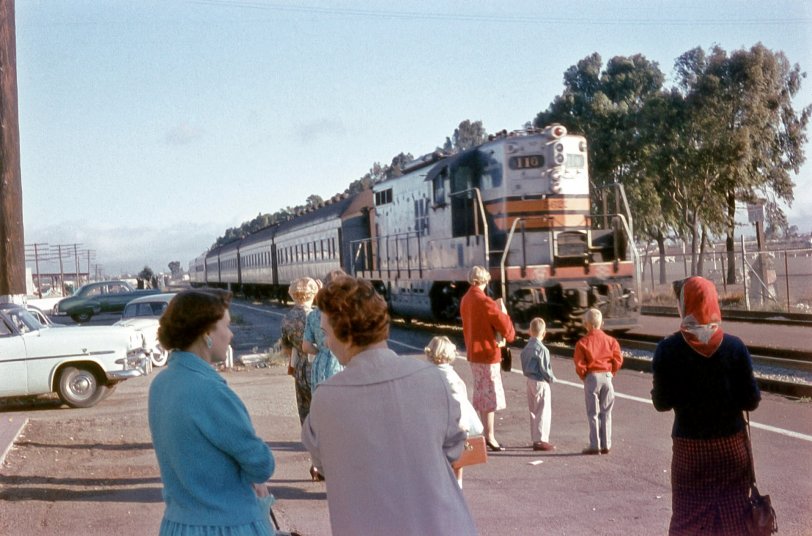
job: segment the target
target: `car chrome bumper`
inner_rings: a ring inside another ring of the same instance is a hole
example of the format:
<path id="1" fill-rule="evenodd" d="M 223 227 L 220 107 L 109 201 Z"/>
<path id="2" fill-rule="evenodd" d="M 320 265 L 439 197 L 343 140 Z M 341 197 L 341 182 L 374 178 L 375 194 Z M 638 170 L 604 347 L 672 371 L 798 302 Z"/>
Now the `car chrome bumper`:
<path id="1" fill-rule="evenodd" d="M 106 374 L 108 380 L 113 381 L 120 381 L 145 375 L 145 373 L 143 370 L 135 369 L 128 369 L 130 370 L 112 371 L 108 371 Z"/>
<path id="2" fill-rule="evenodd" d="M 115 380 L 120 380 L 147 375 L 151 369 L 151 361 L 148 355 L 141 349 L 137 351 L 131 351 L 127 358 L 120 359 L 116 360 L 116 364 L 123 366 L 123 370 L 106 372 L 108 379 Z"/>

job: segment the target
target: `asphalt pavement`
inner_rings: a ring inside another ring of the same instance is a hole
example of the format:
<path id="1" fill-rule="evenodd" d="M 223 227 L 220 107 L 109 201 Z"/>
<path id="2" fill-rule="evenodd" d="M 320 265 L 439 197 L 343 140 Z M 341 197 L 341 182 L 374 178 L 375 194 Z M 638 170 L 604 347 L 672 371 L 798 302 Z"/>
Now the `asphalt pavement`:
<path id="1" fill-rule="evenodd" d="M 16 440 L 24 428 L 28 421 L 27 417 L 23 415 L 10 415 L 0 414 L 0 467 L 6 456 Z"/>

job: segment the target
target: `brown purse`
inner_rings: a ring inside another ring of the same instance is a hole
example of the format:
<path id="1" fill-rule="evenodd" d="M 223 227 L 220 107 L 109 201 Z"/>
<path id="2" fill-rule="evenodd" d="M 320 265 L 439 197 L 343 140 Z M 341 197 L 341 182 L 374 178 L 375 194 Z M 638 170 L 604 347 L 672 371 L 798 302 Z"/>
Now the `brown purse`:
<path id="1" fill-rule="evenodd" d="M 466 439 L 463 451 L 459 458 L 451 464 L 455 470 L 468 465 L 487 463 L 487 456 L 486 445 L 484 436 L 474 436 Z"/>

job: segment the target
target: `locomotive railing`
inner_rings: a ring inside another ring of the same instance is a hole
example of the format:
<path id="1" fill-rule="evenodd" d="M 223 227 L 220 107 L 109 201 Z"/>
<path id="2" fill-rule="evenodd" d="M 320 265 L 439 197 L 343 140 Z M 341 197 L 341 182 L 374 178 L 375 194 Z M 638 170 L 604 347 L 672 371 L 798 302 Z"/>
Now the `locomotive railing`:
<path id="1" fill-rule="evenodd" d="M 507 297 L 507 275 L 506 266 L 508 257 L 517 227 L 521 224 L 522 250 L 521 269 L 525 271 L 527 266 L 525 240 L 525 220 L 554 220 L 553 216 L 537 216 L 533 217 L 517 217 L 513 222 L 507 237 L 505 247 L 500 260 L 500 275 L 502 296 Z M 641 278 L 639 277 L 640 257 L 633 240 L 631 238 L 627 240 L 635 271 L 635 290 L 638 296 L 641 296 Z M 623 214 L 615 214 L 611 215 L 603 215 L 606 222 L 611 217 L 613 226 L 619 221 L 628 237 L 632 237 L 630 225 Z M 548 241 L 549 247 L 549 259 L 554 259 L 554 247 L 555 241 L 554 226 L 550 225 L 549 230 L 550 237 Z M 615 240 L 614 247 L 614 256 L 617 260 L 620 256 L 619 245 Z"/>
<path id="2" fill-rule="evenodd" d="M 372 274 L 376 272 L 380 278 L 385 272 L 388 279 L 392 279 L 392 273 L 395 272 L 396 277 L 400 277 L 401 271 L 405 271 L 410 279 L 414 270 L 419 278 L 423 276 L 422 249 L 419 231 L 410 231 L 408 232 L 363 239 L 350 242 L 353 252 L 353 267 L 357 266 L 359 260 L 363 259 L 362 271 L 367 271 Z M 413 239 L 416 243 L 417 251 L 417 266 L 413 268 L 411 260 L 411 249 L 410 244 Z M 405 243 L 405 250 L 406 268 L 401 268 L 400 263 L 401 241 Z M 393 244 L 394 258 L 390 253 L 390 244 Z M 382 268 L 382 259 L 386 260 L 386 269 Z M 376 244 L 373 249 L 373 240 Z M 383 256 L 382 253 L 382 241 L 383 243 Z"/>
<path id="3" fill-rule="evenodd" d="M 619 183 L 612 183 L 599 187 L 601 194 L 601 199 L 603 210 L 604 228 L 608 227 L 608 217 L 610 216 L 608 208 L 608 201 L 607 190 L 613 189 L 617 189 L 617 196 L 615 199 L 615 215 L 623 217 L 624 213 L 628 221 L 623 224 L 629 234 L 630 242 L 634 242 L 633 225 L 633 220 L 628 202 L 623 185 Z M 623 210 L 621 212 L 621 202 Z"/>
<path id="4" fill-rule="evenodd" d="M 400 277 L 401 272 L 405 271 L 407 277 L 411 278 L 413 270 L 419 278 L 423 276 L 423 271 L 421 237 L 421 231 L 411 231 L 351 241 L 351 251 L 353 259 L 353 267 L 363 264 L 360 271 L 375 273 L 380 277 L 385 273 L 389 280 L 394 272 L 396 277 Z M 490 266 L 491 251 L 489 241 L 489 227 L 487 222 L 486 213 L 480 190 L 476 187 L 451 193 L 448 196 L 461 196 L 473 193 L 476 199 L 476 205 L 474 209 L 474 236 L 482 235 L 484 239 L 484 266 Z M 410 245 L 413 239 L 416 243 L 417 251 L 417 266 L 413 268 L 413 264 L 410 259 L 411 250 Z M 405 243 L 406 268 L 402 268 L 400 264 L 401 242 Z M 383 268 L 383 260 L 385 260 L 386 268 Z M 390 248 L 394 249 L 394 256 Z"/>

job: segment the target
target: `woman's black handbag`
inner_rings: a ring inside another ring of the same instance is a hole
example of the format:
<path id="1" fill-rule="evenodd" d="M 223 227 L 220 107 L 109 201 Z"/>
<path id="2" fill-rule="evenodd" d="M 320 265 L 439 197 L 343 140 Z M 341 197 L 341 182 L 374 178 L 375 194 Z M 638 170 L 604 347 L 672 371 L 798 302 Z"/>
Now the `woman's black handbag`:
<path id="1" fill-rule="evenodd" d="M 777 521 L 775 512 L 771 504 L 771 500 L 769 495 L 761 496 L 754 482 L 751 487 L 748 510 L 746 518 L 746 522 L 749 534 L 755 536 L 767 536 L 778 531 Z"/>
<path id="2" fill-rule="evenodd" d="M 748 533 L 752 536 L 768 536 L 778 531 L 777 518 L 769 495 L 761 496 L 756 486 L 754 466 L 754 460 L 750 435 L 749 412 L 746 412 L 747 432 L 747 447 L 750 458 L 751 478 L 751 485 L 750 496 L 748 500 L 748 504 L 745 514 L 745 521 L 748 529 Z"/>
<path id="3" fill-rule="evenodd" d="M 509 348 L 506 344 L 505 346 L 500 347 L 501 355 L 501 369 L 506 372 L 511 371 L 512 367 L 512 355 Z"/>

